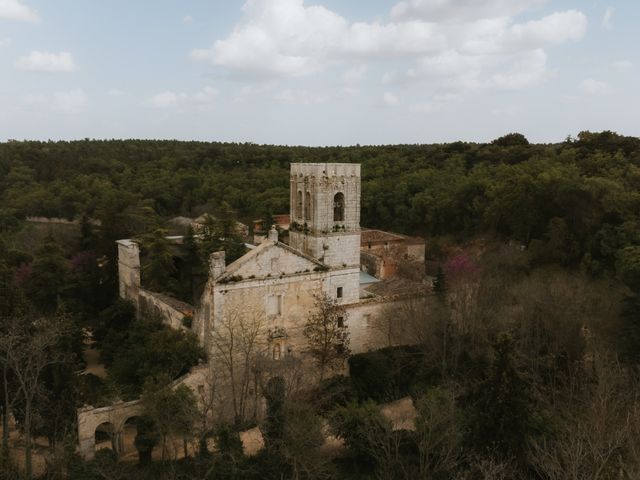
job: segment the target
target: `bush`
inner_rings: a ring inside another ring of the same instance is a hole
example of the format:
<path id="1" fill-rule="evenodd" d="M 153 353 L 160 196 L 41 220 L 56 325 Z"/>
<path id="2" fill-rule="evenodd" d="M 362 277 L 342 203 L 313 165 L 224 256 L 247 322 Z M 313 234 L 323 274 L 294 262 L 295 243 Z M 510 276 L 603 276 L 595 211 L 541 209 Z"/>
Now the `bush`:
<path id="1" fill-rule="evenodd" d="M 379 402 L 390 401 L 409 395 L 416 390 L 419 384 L 425 382 L 424 364 L 425 358 L 424 354 L 419 347 L 411 346 L 391 347 L 371 352 L 353 355 L 349 360 L 349 367 L 353 389 L 360 400 L 372 399 Z"/>
<path id="2" fill-rule="evenodd" d="M 353 386 L 351 378 L 342 375 L 338 375 L 323 381 L 315 398 L 315 404 L 318 412 L 325 413 L 338 406 L 343 406 L 357 399 L 358 397 L 357 393 Z"/>

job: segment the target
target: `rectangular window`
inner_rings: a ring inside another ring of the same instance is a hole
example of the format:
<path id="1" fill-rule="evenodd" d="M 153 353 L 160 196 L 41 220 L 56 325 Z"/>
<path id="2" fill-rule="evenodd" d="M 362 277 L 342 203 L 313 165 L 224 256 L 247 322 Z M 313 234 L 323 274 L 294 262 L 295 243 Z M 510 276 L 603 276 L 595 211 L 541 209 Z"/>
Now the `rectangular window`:
<path id="1" fill-rule="evenodd" d="M 364 314 L 363 317 L 363 324 L 365 328 L 368 328 L 370 325 L 370 314 Z"/>
<path id="2" fill-rule="evenodd" d="M 336 295 L 338 299 L 343 298 L 343 287 L 337 287 Z"/>
<path id="3" fill-rule="evenodd" d="M 341 316 L 337 318 L 337 323 L 339 328 L 344 328 L 344 317 Z"/>
<path id="4" fill-rule="evenodd" d="M 267 316 L 272 317 L 281 315 L 282 311 L 282 295 L 268 295 L 267 297 L 266 310 Z"/>

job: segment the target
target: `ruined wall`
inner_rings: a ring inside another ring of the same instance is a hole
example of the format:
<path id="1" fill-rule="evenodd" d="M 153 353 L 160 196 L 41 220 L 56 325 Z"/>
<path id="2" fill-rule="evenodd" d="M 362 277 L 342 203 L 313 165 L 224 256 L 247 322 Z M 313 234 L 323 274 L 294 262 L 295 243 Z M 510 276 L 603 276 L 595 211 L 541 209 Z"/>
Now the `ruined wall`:
<path id="1" fill-rule="evenodd" d="M 121 298 L 130 300 L 135 304 L 137 310 L 138 300 L 138 294 L 141 285 L 140 268 L 140 250 L 138 244 L 130 239 L 125 240 L 119 240 L 116 242 L 118 246 L 118 264 L 119 286 L 119 294 Z"/>
<path id="2" fill-rule="evenodd" d="M 138 314 L 141 315 L 158 318 L 166 325 L 177 330 L 185 329 L 185 317 L 193 317 L 193 311 L 190 306 L 164 295 L 142 289 L 138 291 Z"/>

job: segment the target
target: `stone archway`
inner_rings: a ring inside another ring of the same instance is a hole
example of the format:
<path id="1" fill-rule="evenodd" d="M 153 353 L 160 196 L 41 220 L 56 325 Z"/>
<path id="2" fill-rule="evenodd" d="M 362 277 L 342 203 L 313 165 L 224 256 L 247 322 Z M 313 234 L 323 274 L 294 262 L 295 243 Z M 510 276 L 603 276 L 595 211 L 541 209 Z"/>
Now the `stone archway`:
<path id="1" fill-rule="evenodd" d="M 117 454 L 118 450 L 116 430 L 115 426 L 109 422 L 103 422 L 96 427 L 94 433 L 94 451 L 96 452 L 103 449 L 109 449 Z"/>
<path id="2" fill-rule="evenodd" d="M 138 433 L 138 427 L 137 423 L 140 416 L 134 415 L 125 420 L 120 428 L 120 436 L 119 453 L 122 457 L 131 455 L 135 453 L 137 456 L 137 451 L 135 447 L 135 439 Z"/>
<path id="3" fill-rule="evenodd" d="M 113 451 L 117 454 L 127 450 L 127 445 L 123 443 L 122 435 L 127 428 L 127 422 L 131 419 L 140 415 L 142 408 L 140 401 L 136 400 L 129 402 L 121 402 L 110 406 L 98 408 L 88 406 L 78 410 L 78 434 L 80 455 L 86 460 L 94 458 L 97 439 L 104 449 L 105 435 L 111 438 Z"/>

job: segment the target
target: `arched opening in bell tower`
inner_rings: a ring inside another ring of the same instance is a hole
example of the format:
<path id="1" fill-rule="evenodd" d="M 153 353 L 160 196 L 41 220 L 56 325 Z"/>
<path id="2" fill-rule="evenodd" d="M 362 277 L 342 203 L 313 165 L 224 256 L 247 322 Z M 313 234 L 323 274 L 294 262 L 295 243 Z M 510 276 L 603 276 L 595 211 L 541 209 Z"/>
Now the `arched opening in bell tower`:
<path id="1" fill-rule="evenodd" d="M 298 190 L 297 193 L 296 201 L 295 218 L 300 219 L 304 218 L 303 217 L 303 195 L 302 191 Z"/>
<path id="2" fill-rule="evenodd" d="M 304 217 L 305 221 L 311 221 L 311 193 L 307 190 L 305 197 L 305 208 Z"/>
<path id="3" fill-rule="evenodd" d="M 339 191 L 334 197 L 334 222 L 344 221 L 345 198 L 343 193 Z"/>

